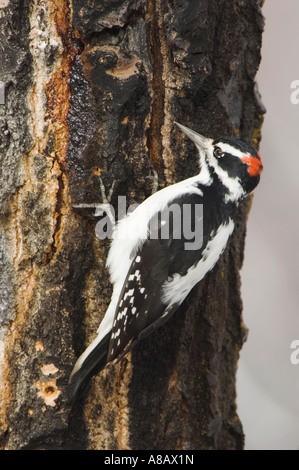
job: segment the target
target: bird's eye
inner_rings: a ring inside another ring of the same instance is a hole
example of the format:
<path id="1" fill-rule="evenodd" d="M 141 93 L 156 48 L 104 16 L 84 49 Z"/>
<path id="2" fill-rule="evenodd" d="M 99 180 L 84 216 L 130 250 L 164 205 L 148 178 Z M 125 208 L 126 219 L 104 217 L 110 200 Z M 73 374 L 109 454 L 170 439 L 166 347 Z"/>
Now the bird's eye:
<path id="1" fill-rule="evenodd" d="M 218 158 L 222 158 L 224 156 L 224 152 L 222 151 L 220 147 L 215 147 L 214 152 L 214 156 Z"/>

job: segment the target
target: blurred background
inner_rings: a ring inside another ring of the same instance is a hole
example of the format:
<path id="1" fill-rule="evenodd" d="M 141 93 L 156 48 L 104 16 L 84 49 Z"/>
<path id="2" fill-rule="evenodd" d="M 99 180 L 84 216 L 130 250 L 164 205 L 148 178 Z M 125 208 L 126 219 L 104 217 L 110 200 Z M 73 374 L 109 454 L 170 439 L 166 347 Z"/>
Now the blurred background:
<path id="1" fill-rule="evenodd" d="M 246 449 L 299 450 L 299 365 L 293 365 L 290 361 L 292 340 L 299 340 L 299 155 L 299 104 L 292 104 L 291 95 L 294 91 L 291 87 L 292 82 L 299 79 L 299 0 L 266 0 L 263 7 L 265 19 L 265 30 L 263 38 L 262 60 L 257 79 L 263 102 L 267 110 L 262 131 L 262 142 L 260 152 L 263 158 L 264 166 L 261 182 L 255 193 L 248 224 L 244 266 L 242 270 L 242 286 L 244 309 L 244 321 L 249 330 L 248 338 L 241 352 L 237 379 L 238 387 L 238 410 L 246 438 Z"/>

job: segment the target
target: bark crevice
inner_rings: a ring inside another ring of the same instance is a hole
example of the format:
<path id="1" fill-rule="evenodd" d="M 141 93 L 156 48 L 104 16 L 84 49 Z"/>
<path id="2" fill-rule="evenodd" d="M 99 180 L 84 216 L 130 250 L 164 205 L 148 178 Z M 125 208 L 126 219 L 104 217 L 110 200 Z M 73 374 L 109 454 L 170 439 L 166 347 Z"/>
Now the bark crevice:
<path id="1" fill-rule="evenodd" d="M 163 23 L 162 9 L 164 5 L 158 0 L 148 0 L 148 5 L 147 12 L 148 18 L 149 40 L 150 53 L 152 72 L 152 78 L 151 82 L 152 96 L 151 111 L 147 142 L 150 159 L 160 178 L 164 180 L 163 159 L 162 128 L 164 124 L 165 112 L 164 108 L 165 104 L 165 83 L 163 78 L 164 74 L 164 62 L 165 58 L 163 53 L 162 44 L 165 35 Z"/>

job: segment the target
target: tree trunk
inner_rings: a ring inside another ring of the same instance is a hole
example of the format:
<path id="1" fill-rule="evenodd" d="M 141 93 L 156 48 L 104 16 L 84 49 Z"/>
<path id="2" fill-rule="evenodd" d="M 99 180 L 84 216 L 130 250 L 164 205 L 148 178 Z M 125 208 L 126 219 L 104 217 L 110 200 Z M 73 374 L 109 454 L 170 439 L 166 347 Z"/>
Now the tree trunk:
<path id="1" fill-rule="evenodd" d="M 72 0 L 5 0 L 0 2 L 1 45 L 0 56 L 2 66 L 0 78 L 5 83 L 5 105 L 0 105 L 1 147 L 0 322 L 0 446 L 5 449 L 240 449 L 243 445 L 242 427 L 236 412 L 235 379 L 238 357 L 246 332 L 242 322 L 239 271 L 242 265 L 248 201 L 241 203 L 237 228 L 229 245 L 217 266 L 192 292 L 178 311 L 162 328 L 142 342 L 119 364 L 109 366 L 94 379 L 90 391 L 74 410 L 67 406 L 64 391 L 75 359 L 92 339 L 109 303 L 111 287 L 105 265 L 109 241 L 96 239 L 94 222 L 74 212 L 71 204 L 101 202 L 100 175 L 108 190 L 116 180 L 113 202 L 116 206 L 117 195 L 126 195 L 128 204 L 141 202 L 150 195 L 153 170 L 158 173 L 160 188 L 197 173 L 197 156 L 194 146 L 173 126 L 175 120 L 209 137 L 235 135 L 259 145 L 263 109 L 255 89 L 255 76 L 259 64 L 263 20 L 260 0 Z"/>

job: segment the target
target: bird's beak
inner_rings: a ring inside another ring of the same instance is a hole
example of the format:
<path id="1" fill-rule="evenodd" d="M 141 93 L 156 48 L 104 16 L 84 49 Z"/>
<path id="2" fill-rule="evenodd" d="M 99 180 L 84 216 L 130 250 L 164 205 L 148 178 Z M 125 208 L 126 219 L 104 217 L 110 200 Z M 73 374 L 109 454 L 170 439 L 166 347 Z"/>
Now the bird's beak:
<path id="1" fill-rule="evenodd" d="M 212 144 L 213 140 L 205 137 L 192 130 L 187 127 L 175 122 L 175 123 L 184 134 L 192 140 L 199 149 L 208 150 L 209 146 Z"/>

